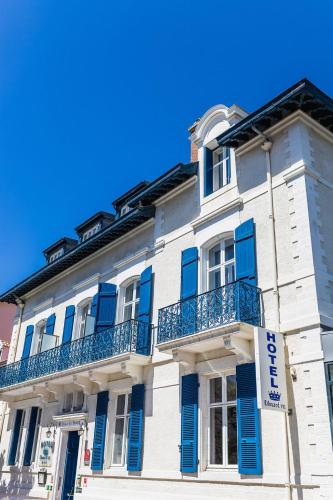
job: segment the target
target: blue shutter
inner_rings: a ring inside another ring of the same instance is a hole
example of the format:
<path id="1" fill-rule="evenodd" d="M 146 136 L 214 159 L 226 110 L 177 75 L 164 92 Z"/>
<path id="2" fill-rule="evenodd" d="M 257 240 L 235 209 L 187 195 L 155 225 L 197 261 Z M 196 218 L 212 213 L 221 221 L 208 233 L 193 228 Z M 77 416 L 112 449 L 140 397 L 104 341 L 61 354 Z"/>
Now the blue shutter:
<path id="1" fill-rule="evenodd" d="M 100 283 L 97 298 L 95 331 L 98 332 L 114 326 L 116 310 L 117 292 L 116 286 L 114 284 L 104 283 Z"/>
<path id="2" fill-rule="evenodd" d="M 257 286 L 256 256 L 255 241 L 255 228 L 253 219 L 249 219 L 236 228 L 234 237 L 235 241 L 236 267 L 236 280 L 241 280 L 253 285 Z"/>
<path id="3" fill-rule="evenodd" d="M 45 330 L 46 335 L 53 335 L 54 331 L 56 316 L 54 313 L 48 317 L 47 320 Z"/>
<path id="4" fill-rule="evenodd" d="M 213 192 L 213 151 L 206 147 L 204 149 L 204 190 L 205 196 L 207 196 Z"/>
<path id="5" fill-rule="evenodd" d="M 147 323 L 147 325 L 140 324 L 138 325 L 137 342 L 137 347 L 136 352 L 140 354 L 149 355 L 151 346 L 151 329 L 150 327 L 151 317 L 153 283 L 153 279 L 152 266 L 148 266 L 142 273 L 140 279 L 140 298 L 138 314 L 138 319 L 140 322 Z"/>
<path id="6" fill-rule="evenodd" d="M 25 340 L 22 353 L 21 359 L 25 359 L 29 357 L 30 353 L 33 336 L 34 330 L 34 326 L 32 325 L 28 325 L 26 329 Z"/>
<path id="7" fill-rule="evenodd" d="M 23 410 L 19 408 L 16 412 L 16 413 L 13 431 L 12 432 L 12 436 L 10 448 L 8 458 L 8 465 L 15 465 L 15 461 L 17 452 L 18 443 L 20 430 L 23 414 Z"/>
<path id="8" fill-rule="evenodd" d="M 144 403 L 144 384 L 137 384 L 132 387 L 132 391 L 130 415 L 129 425 L 128 440 L 127 465 L 127 470 L 132 471 L 140 471 L 141 469 L 142 458 L 143 436 Z"/>
<path id="9" fill-rule="evenodd" d="M 74 321 L 75 311 L 75 306 L 71 305 L 70 305 L 66 307 L 64 324 L 62 340 L 62 343 L 65 343 L 71 341 Z"/>
<path id="10" fill-rule="evenodd" d="M 107 419 L 108 401 L 109 399 L 108 395 L 108 391 L 105 391 L 98 393 L 97 398 L 96 412 L 95 423 L 94 438 L 92 455 L 91 468 L 93 470 L 97 470 L 99 471 L 103 469 L 104 458 L 105 436 L 106 427 Z"/>
<path id="11" fill-rule="evenodd" d="M 181 464 L 180 468 L 181 472 L 192 473 L 197 472 L 198 454 L 198 374 L 193 374 L 182 376 L 181 398 Z"/>
<path id="12" fill-rule="evenodd" d="M 238 448 L 238 469 L 240 474 L 262 475 L 261 439 L 260 420 L 259 411 L 257 405 L 256 378 L 255 363 L 249 363 L 236 366 L 237 392 L 237 426 Z"/>
<path id="13" fill-rule="evenodd" d="M 31 465 L 31 461 L 33 446 L 36 430 L 37 419 L 39 407 L 32 407 L 31 409 L 29 425 L 28 427 L 26 443 L 23 464 L 25 466 L 29 466 Z"/>
<path id="14" fill-rule="evenodd" d="M 91 316 L 96 317 L 97 308 L 98 294 L 95 294 L 92 299 L 91 307 L 90 310 L 90 314 Z"/>
<path id="15" fill-rule="evenodd" d="M 197 295 L 198 281 L 198 249 L 195 247 L 191 247 L 182 251 L 181 274 L 181 299 L 183 300 L 191 297 Z"/>

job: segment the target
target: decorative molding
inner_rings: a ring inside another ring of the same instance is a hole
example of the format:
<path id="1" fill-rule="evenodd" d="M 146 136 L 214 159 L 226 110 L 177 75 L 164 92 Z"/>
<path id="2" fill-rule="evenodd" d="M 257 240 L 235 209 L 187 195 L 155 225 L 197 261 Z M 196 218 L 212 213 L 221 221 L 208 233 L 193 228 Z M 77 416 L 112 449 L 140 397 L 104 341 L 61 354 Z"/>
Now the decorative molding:
<path id="1" fill-rule="evenodd" d="M 54 298 L 55 297 L 52 297 L 40 303 L 34 307 L 33 308 L 34 313 L 37 313 L 41 311 L 49 308 L 53 306 Z"/>
<path id="2" fill-rule="evenodd" d="M 95 274 L 89 277 L 84 280 L 73 285 L 72 288 L 73 290 L 77 291 L 90 285 L 93 286 L 93 285 L 98 284 L 100 277 L 101 276 L 100 273 L 95 273 Z"/>
<path id="3" fill-rule="evenodd" d="M 243 198 L 239 197 L 226 204 L 222 205 L 222 206 L 206 215 L 194 220 L 191 224 L 192 228 L 195 229 L 204 224 L 208 222 L 214 218 L 223 214 L 233 209 L 238 208 L 240 209 L 243 204 Z"/>

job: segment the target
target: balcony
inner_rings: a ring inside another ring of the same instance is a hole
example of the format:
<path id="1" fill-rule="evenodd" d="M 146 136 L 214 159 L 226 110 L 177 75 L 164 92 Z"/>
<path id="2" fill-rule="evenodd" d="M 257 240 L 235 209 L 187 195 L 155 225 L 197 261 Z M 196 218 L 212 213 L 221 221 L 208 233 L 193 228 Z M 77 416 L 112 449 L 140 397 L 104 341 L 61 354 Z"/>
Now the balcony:
<path id="1" fill-rule="evenodd" d="M 168 306 L 159 310 L 157 342 L 160 351 L 171 351 L 176 348 L 193 352 L 201 352 L 215 349 L 224 345 L 221 341 L 221 334 L 237 333 L 243 339 L 250 340 L 253 336 L 253 326 L 261 326 L 261 293 L 260 289 L 242 281 L 238 281 Z"/>
<path id="2" fill-rule="evenodd" d="M 150 331 L 152 325 L 134 320 L 130 320 L 113 327 L 58 346 L 30 357 L 4 366 L 0 368 L 0 390 L 1 394 L 9 389 L 15 390 L 18 394 L 22 394 L 22 387 L 27 386 L 31 388 L 32 384 L 36 384 L 60 377 L 61 384 L 73 382 L 65 376 L 80 371 L 80 374 L 93 370 L 103 375 L 120 371 L 124 368 L 124 362 L 130 361 L 132 365 L 142 366 L 146 364 L 151 352 Z"/>

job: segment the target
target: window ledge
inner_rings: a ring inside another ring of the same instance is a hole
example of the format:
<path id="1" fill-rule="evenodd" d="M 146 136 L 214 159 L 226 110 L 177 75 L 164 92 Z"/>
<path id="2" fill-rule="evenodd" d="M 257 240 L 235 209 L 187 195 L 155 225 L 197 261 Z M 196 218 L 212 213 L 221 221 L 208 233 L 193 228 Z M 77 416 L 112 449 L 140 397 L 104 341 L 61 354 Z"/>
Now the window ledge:
<path id="1" fill-rule="evenodd" d="M 221 196 L 237 187 L 237 184 L 234 182 L 230 182 L 230 183 L 215 191 L 214 191 L 208 195 L 203 195 L 201 206 L 202 206 L 208 203 Z"/>

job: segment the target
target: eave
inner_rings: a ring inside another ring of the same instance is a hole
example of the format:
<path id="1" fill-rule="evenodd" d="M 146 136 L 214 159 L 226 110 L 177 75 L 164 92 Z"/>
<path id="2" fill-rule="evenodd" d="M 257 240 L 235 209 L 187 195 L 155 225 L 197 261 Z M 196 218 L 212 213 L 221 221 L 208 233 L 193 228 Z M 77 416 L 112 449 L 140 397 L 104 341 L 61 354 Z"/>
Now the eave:
<path id="1" fill-rule="evenodd" d="M 119 238 L 142 224 L 153 217 L 155 213 L 155 208 L 150 206 L 135 208 L 106 227 L 94 236 L 83 242 L 52 263 L 45 266 L 0 296 L 0 302 L 16 303 L 17 299 L 22 297 L 26 294 L 74 265 L 85 258 L 96 252 L 103 247 Z"/>
<path id="2" fill-rule="evenodd" d="M 187 164 L 180 163 L 154 181 L 150 183 L 147 187 L 137 195 L 128 200 L 128 206 L 133 207 L 143 205 L 151 205 L 159 198 L 177 187 L 188 179 L 197 174 L 198 162 L 195 162 Z"/>
<path id="3" fill-rule="evenodd" d="M 303 79 L 248 116 L 219 136 L 217 140 L 220 146 L 229 146 L 237 149 L 245 144 L 257 136 L 257 131 L 262 132 L 272 127 L 296 111 L 301 110 L 328 130 L 333 134 L 333 100 L 308 80 Z"/>

